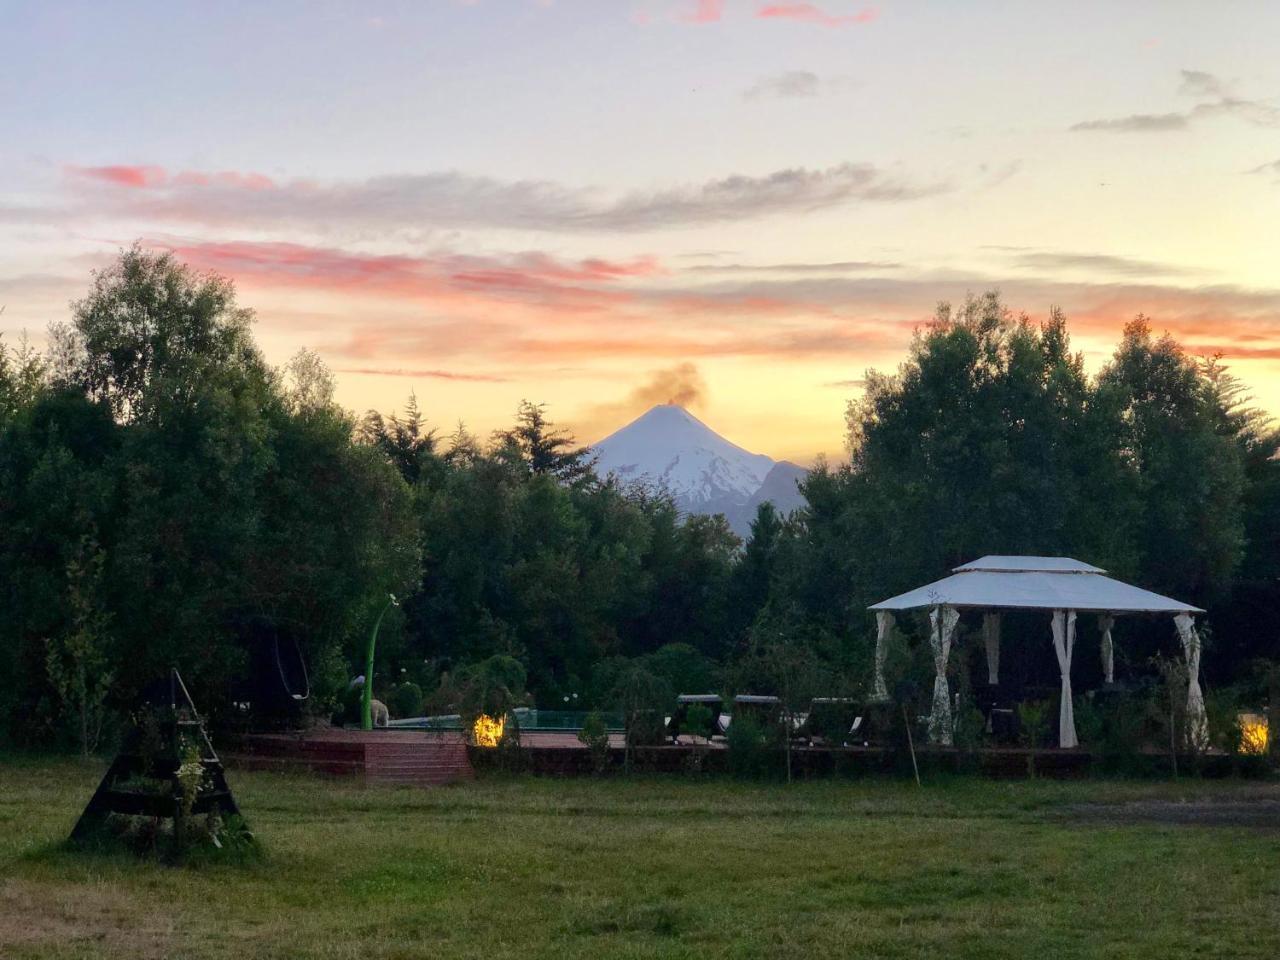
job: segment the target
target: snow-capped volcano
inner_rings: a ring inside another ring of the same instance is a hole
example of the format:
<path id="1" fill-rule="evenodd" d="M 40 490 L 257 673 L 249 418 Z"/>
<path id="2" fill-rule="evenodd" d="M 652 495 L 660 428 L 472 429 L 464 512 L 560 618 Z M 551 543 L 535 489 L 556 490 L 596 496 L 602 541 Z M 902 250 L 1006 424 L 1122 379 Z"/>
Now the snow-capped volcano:
<path id="1" fill-rule="evenodd" d="M 745 534 L 759 499 L 772 499 L 782 512 L 788 512 L 802 502 L 797 491 L 792 498 L 785 495 L 804 472 L 798 466 L 748 451 L 724 439 L 683 408 L 672 403 L 653 407 L 639 418 L 593 445 L 599 474 L 615 473 L 623 481 L 642 480 L 665 488 L 674 496 L 677 506 L 685 512 L 705 514 L 724 513 L 737 533 Z M 783 491 L 781 496 L 769 496 L 775 490 Z M 769 478 L 769 491 L 761 490 Z M 779 471 L 794 475 L 780 478 Z"/>

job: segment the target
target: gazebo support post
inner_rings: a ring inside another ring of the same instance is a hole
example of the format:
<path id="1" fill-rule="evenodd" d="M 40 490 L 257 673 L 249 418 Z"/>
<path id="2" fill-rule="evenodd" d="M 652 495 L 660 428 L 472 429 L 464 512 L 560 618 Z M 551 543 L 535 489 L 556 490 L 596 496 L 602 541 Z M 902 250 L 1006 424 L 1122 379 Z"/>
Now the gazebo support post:
<path id="1" fill-rule="evenodd" d="M 893 614 L 888 611 L 876 611 L 877 635 L 874 658 L 874 672 L 872 698 L 877 701 L 886 701 L 890 699 L 886 684 L 884 673 L 884 668 L 887 652 L 888 638 L 894 621 Z"/>
<path id="2" fill-rule="evenodd" d="M 1195 750 L 1203 750 L 1208 744 L 1208 729 L 1203 696 L 1199 680 L 1199 667 L 1201 655 L 1201 645 L 1194 618 L 1190 614 L 1182 613 L 1174 617 L 1175 627 L 1181 641 L 1186 659 L 1188 672 L 1188 692 L 1186 710 L 1188 738 Z"/>
<path id="3" fill-rule="evenodd" d="M 1052 619 L 1052 629 L 1054 646 L 1061 673 L 1061 684 L 1059 730 L 1059 747 L 1066 749 L 1078 747 L 1078 740 L 1075 728 L 1070 671 L 1075 635 L 1076 611 L 1055 610 Z"/>
<path id="4" fill-rule="evenodd" d="M 942 606 L 933 608 L 930 615 L 931 631 L 930 635 L 936 673 L 934 685 L 932 707 L 929 722 L 930 741 L 936 745 L 951 746 L 953 742 L 953 728 L 950 692 L 946 674 L 952 638 L 959 619 L 959 612 L 952 606 Z"/>

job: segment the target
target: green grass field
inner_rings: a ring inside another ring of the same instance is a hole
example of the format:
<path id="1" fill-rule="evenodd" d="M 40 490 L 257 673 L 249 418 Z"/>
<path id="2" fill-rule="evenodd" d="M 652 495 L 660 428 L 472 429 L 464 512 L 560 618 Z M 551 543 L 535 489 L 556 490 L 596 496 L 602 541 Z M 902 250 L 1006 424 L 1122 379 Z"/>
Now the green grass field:
<path id="1" fill-rule="evenodd" d="M 1238 783 L 989 782 L 956 778 L 925 786 L 884 780 L 749 785 L 725 781 L 496 779 L 436 790 L 358 788 L 327 780 L 232 772 L 232 785 L 268 854 L 250 866 L 165 867 L 119 855 L 75 854 L 61 844 L 103 768 L 73 761 L 0 757 L 0 958 L 37 957 L 688 958 L 974 957 L 1275 957 L 1280 949 L 1280 824 L 1247 813 L 1274 808 L 1277 787 Z M 1155 817 L 1217 809 L 1244 811 L 1241 824 L 1227 826 L 1129 821 L 1135 811 Z"/>

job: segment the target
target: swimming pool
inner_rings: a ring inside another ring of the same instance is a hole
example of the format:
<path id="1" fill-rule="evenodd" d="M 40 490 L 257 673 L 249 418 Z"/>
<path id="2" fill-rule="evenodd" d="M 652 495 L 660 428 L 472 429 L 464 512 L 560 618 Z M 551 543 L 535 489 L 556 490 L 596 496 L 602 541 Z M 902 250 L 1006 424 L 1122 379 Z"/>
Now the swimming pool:
<path id="1" fill-rule="evenodd" d="M 521 731 L 564 731 L 575 732 L 581 730 L 589 711 L 546 710 L 534 708 L 519 708 L 513 711 Z M 391 720 L 388 724 L 389 728 L 411 729 L 462 730 L 462 721 L 459 715 L 451 714 Z M 600 711 L 608 731 L 622 731 L 624 726 L 622 713 L 611 711 Z"/>

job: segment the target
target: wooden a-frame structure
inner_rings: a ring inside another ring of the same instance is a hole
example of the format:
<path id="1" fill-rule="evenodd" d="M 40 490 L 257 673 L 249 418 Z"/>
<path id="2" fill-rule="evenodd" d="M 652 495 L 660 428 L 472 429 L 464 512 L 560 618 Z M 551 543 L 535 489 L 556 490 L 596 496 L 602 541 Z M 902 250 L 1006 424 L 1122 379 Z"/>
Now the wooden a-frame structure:
<path id="1" fill-rule="evenodd" d="M 132 726 L 118 753 L 82 813 L 71 834 L 71 841 L 85 841 L 113 814 L 173 819 L 176 835 L 181 835 L 185 818 L 217 812 L 222 815 L 240 816 L 239 808 L 226 781 L 224 771 L 188 691 L 176 668 L 171 668 L 167 678 L 152 685 L 142 697 Z M 204 773 L 194 799 L 184 806 L 184 792 L 178 778 L 185 743 L 196 746 Z M 156 714 L 160 736 L 158 750 L 147 749 L 139 718 L 148 709 Z M 139 791 L 129 786 L 144 777 L 169 789 Z"/>

